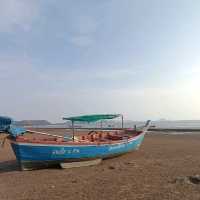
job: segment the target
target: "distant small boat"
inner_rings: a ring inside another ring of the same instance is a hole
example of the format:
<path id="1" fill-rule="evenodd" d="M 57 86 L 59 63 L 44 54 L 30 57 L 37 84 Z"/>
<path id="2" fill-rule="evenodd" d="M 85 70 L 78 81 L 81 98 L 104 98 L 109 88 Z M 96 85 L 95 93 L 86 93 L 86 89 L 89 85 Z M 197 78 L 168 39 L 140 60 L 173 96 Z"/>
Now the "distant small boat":
<path id="1" fill-rule="evenodd" d="M 105 114 L 103 115 L 87 115 L 74 117 L 64 118 L 62 119 L 66 120 L 70 120 L 72 123 L 72 136 L 66 135 L 68 136 L 55 135 L 47 133 L 39 132 L 30 130 L 26 130 L 22 128 L 17 128 L 12 125 L 12 120 L 5 121 L 6 118 L 0 117 L 0 124 L 2 125 L 0 130 L 5 131 L 9 134 L 8 138 L 10 141 L 12 148 L 21 167 L 21 169 L 33 169 L 35 168 L 68 162 L 85 161 L 96 159 L 102 159 L 116 156 L 138 149 L 142 142 L 144 138 L 146 132 L 150 125 L 150 121 L 147 121 L 144 127 L 138 130 L 136 129 L 123 129 L 123 116 L 118 114 L 113 114 L 111 115 Z M 97 130 L 91 129 L 87 131 L 75 133 L 74 122 L 95 122 L 100 120 L 113 119 L 117 117 L 122 117 L 122 128 L 109 130 L 103 129 Z"/>

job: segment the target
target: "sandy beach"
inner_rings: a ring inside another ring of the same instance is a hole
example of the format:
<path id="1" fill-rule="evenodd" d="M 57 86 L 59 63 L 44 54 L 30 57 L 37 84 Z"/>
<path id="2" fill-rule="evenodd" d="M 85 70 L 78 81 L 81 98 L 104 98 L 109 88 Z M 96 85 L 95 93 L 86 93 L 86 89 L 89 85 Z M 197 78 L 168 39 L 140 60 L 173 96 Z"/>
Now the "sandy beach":
<path id="1" fill-rule="evenodd" d="M 139 150 L 116 158 L 104 160 L 100 165 L 80 168 L 66 169 L 48 169 L 29 171 L 20 171 L 12 151 L 7 141 L 5 147 L 0 149 L 0 200 L 60 200 L 66 199 L 70 200 L 81 199 L 100 200 L 105 199 L 110 200 L 114 200 L 118 199 L 123 200 L 129 200 L 139 199 L 143 200 L 184 199 L 200 199 L 200 185 L 186 182 L 177 181 L 177 178 L 190 176 L 200 174 L 200 134 L 172 135 L 152 132 L 146 135 L 144 142 Z M 56 132 L 55 129 L 50 132 Z"/>

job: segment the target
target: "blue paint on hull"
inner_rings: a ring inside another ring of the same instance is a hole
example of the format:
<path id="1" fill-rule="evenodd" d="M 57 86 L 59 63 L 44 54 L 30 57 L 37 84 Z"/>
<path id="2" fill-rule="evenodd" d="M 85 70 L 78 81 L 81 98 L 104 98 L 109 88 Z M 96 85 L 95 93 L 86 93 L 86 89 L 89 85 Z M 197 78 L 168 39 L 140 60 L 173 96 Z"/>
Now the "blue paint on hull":
<path id="1" fill-rule="evenodd" d="M 105 158 L 129 152 L 138 148 L 142 142 L 144 138 L 144 134 L 141 134 L 135 138 L 128 141 L 127 140 L 123 141 L 120 143 L 112 144 L 90 145 L 53 145 L 22 143 L 18 143 L 11 141 L 11 145 L 19 162 L 46 162 L 44 161 L 56 162 L 60 163 L 61 162 L 66 162 L 72 160 L 80 160 L 84 159 L 86 160 L 98 158 Z"/>

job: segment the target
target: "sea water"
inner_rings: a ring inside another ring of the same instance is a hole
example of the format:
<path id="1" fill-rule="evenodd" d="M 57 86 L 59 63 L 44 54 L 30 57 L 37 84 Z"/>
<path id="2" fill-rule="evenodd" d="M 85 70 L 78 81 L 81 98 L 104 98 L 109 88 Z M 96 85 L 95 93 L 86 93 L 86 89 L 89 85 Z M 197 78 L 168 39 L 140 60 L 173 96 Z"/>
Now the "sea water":
<path id="1" fill-rule="evenodd" d="M 172 129 L 200 129 L 200 120 L 178 120 L 174 121 L 164 120 L 159 120 L 157 121 L 152 121 L 152 124 L 151 124 L 153 128 Z M 100 122 L 92 123 L 78 123 L 74 126 L 77 128 L 120 128 L 122 124 L 121 123 L 120 121 L 119 121 L 110 120 L 99 123 Z M 134 121 L 128 120 L 130 121 L 124 121 L 124 127 L 127 128 L 134 128 L 136 124 L 137 127 L 143 126 L 145 123 L 145 121 Z M 68 123 L 66 124 L 54 124 L 45 126 L 41 126 L 37 125 L 38 126 L 33 126 L 31 127 L 38 128 L 71 128 L 70 124 Z"/>

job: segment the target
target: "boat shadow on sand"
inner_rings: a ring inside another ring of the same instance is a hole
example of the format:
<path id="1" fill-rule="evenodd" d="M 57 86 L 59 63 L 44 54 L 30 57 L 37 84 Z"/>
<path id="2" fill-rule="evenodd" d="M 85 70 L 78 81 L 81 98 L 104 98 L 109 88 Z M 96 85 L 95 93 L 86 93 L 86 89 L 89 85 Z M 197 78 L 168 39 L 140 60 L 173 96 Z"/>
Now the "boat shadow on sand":
<path id="1" fill-rule="evenodd" d="M 8 160 L 10 161 L 6 161 L 0 162 L 0 174 L 3 173 L 15 171 L 20 171 L 20 167 L 17 161 L 15 160 Z"/>
<path id="2" fill-rule="evenodd" d="M 60 165 L 60 164 L 42 165 L 42 164 L 34 166 L 34 165 L 30 168 L 22 169 L 17 161 L 18 160 L 8 160 L 10 161 L 6 161 L 0 162 L 0 174 L 3 173 L 11 172 L 22 171 L 36 170 L 49 169 L 53 170 L 62 169 Z"/>

